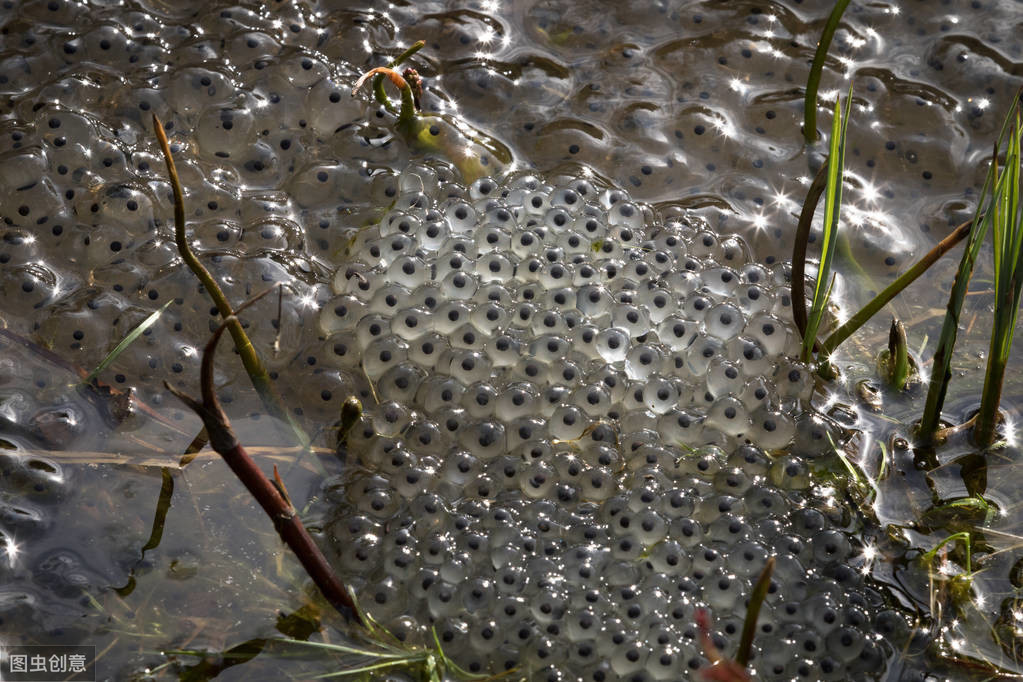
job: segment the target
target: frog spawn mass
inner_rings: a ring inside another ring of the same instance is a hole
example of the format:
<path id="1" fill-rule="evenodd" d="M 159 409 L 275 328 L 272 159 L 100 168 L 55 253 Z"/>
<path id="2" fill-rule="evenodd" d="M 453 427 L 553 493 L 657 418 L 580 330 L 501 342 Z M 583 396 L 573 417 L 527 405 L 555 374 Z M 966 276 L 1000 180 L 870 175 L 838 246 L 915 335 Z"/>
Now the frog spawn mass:
<path id="1" fill-rule="evenodd" d="M 663 221 L 618 189 L 599 190 L 585 178 L 554 186 L 531 174 L 478 180 L 468 187 L 438 180 L 438 170 L 422 165 L 404 172 L 393 210 L 354 239 L 319 320 L 336 364 L 366 375 L 377 399 L 346 439 L 351 471 L 327 487 L 337 511 L 328 526 L 344 579 L 354 586 L 366 610 L 403 640 L 426 642 L 432 627 L 451 658 L 473 673 L 517 668 L 533 679 L 678 679 L 705 665 L 694 613 L 708 609 L 719 649 L 735 652 L 751 588 L 769 556 L 776 556 L 776 572 L 760 619 L 753 668 L 765 679 L 852 679 L 877 674 L 889 654 L 870 623 L 890 617 L 856 568 L 856 551 L 840 527 L 842 515 L 813 496 L 806 459 L 822 452 L 820 423 L 800 410 L 813 391 L 807 369 L 789 357 L 798 342 L 790 320 L 787 269 L 750 263 L 741 239 L 716 236 L 687 215 Z"/>

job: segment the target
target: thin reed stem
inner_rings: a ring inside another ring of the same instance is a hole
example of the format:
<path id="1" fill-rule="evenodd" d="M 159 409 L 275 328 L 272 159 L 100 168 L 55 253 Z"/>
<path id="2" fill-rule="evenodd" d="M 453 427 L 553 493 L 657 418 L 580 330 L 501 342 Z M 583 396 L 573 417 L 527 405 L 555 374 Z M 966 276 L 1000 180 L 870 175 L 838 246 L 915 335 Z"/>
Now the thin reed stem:
<path id="1" fill-rule="evenodd" d="M 768 558 L 766 563 L 754 587 L 749 600 L 745 617 L 739 646 L 736 657 L 736 664 L 745 668 L 751 659 L 752 647 L 756 631 L 757 622 L 761 608 L 767 596 L 775 564 L 775 557 Z"/>
<path id="2" fill-rule="evenodd" d="M 808 243 L 814 215 L 820 199 L 826 187 L 828 162 L 824 162 L 815 176 L 809 188 L 801 210 L 794 242 L 791 268 L 791 299 L 794 321 L 801 337 L 806 334 L 807 318 L 805 282 L 805 269 Z"/>
<path id="3" fill-rule="evenodd" d="M 995 199 L 1003 190 L 1007 175 L 998 173 L 998 155 L 1016 110 L 1023 90 L 1019 90 L 1014 97 L 997 139 L 994 144 L 992 159 L 978 201 L 972 228 L 950 293 L 942 328 L 933 359 L 927 395 L 921 420 L 917 428 L 917 437 L 925 446 L 932 442 L 937 431 L 951 376 L 951 366 L 952 354 L 957 338 L 960 317 L 968 286 L 981 245 L 995 217 Z"/>
<path id="4" fill-rule="evenodd" d="M 1021 148 L 1021 122 L 1018 110 L 1009 139 L 1004 172 L 1006 179 L 1001 192 L 996 193 L 993 224 L 995 297 L 993 325 L 981 402 L 973 434 L 974 442 L 984 448 L 991 447 L 997 436 L 1000 397 L 1015 330 L 1023 279 L 1023 216 L 1020 212 Z"/>
<path id="5" fill-rule="evenodd" d="M 941 257 L 969 235 L 973 224 L 972 220 L 961 224 L 949 235 L 935 246 L 923 257 L 827 337 L 821 344 L 820 353 L 825 356 L 832 354 L 837 347 L 847 339 L 897 295 L 913 282 Z"/>
<path id="6" fill-rule="evenodd" d="M 804 137 L 806 144 L 810 145 L 817 139 L 816 122 L 816 113 L 817 95 L 821 79 L 824 62 L 833 37 L 837 29 L 844 12 L 850 0 L 838 0 L 833 8 L 822 33 L 817 47 L 808 77 L 804 101 Z"/>
<path id="7" fill-rule="evenodd" d="M 827 181 L 825 191 L 825 205 L 821 251 L 816 274 L 813 294 L 802 341 L 801 355 L 802 362 L 810 362 L 817 342 L 817 335 L 825 314 L 835 278 L 832 269 L 838 238 L 842 199 L 845 147 L 852 100 L 852 85 L 850 85 L 843 112 L 840 99 L 836 100 L 833 116 L 827 166 Z"/>

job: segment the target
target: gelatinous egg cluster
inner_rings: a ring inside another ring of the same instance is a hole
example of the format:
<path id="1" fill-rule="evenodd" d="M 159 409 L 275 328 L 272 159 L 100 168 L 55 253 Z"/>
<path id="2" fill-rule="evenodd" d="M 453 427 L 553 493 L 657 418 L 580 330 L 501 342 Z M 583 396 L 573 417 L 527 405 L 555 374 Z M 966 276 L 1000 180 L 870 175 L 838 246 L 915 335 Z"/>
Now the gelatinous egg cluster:
<path id="1" fill-rule="evenodd" d="M 484 178 L 465 187 L 425 164 L 405 172 L 391 212 L 355 237 L 319 320 L 336 365 L 366 375 L 376 400 L 347 438 L 350 472 L 327 489 L 338 509 L 328 526 L 341 568 L 368 611 L 401 638 L 425 640 L 433 626 L 448 655 L 472 672 L 518 668 L 533 679 L 677 679 L 705 665 L 694 613 L 708 608 L 719 648 L 735 652 L 750 590 L 770 555 L 778 564 L 760 622 L 754 668 L 765 679 L 849 679 L 878 671 L 887 655 L 871 623 L 888 617 L 854 565 L 856 552 L 838 519 L 812 495 L 806 458 L 826 448 L 818 423 L 800 411 L 813 388 L 806 368 L 788 358 L 797 341 L 789 320 L 787 270 L 753 264 L 741 239 L 717 236 L 685 214 L 663 221 L 619 189 L 601 189 L 581 177 L 556 187 L 533 175 Z"/>

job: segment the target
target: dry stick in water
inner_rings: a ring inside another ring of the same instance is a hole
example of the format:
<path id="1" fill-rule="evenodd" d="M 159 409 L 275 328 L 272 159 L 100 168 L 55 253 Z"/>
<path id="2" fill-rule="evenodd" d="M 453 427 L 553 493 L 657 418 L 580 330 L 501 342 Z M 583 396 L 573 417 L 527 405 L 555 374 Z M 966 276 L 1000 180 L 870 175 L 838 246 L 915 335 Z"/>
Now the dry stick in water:
<path id="1" fill-rule="evenodd" d="M 209 435 L 211 446 L 223 459 L 272 520 L 279 536 L 297 556 L 303 567 L 327 600 L 347 618 L 355 618 L 364 626 L 353 599 L 303 525 L 294 507 L 288 500 L 281 483 L 272 481 L 259 468 L 239 442 L 217 398 L 214 383 L 214 357 L 217 344 L 225 328 L 237 323 L 237 318 L 232 315 L 216 330 L 204 349 L 201 371 L 202 403 L 178 390 L 165 380 L 165 387 L 194 411 L 202 420 Z"/>
<path id="2" fill-rule="evenodd" d="M 186 264 L 199 280 L 213 301 L 219 313 L 229 327 L 233 341 L 253 385 L 269 412 L 290 425 L 301 445 L 308 446 L 311 440 L 282 405 L 279 397 L 271 382 L 269 375 L 242 326 L 236 317 L 226 297 L 216 281 L 192 251 L 187 241 L 183 193 L 164 128 L 155 113 L 152 119 L 154 130 L 164 156 L 173 191 L 175 222 L 175 240 L 179 253 Z"/>

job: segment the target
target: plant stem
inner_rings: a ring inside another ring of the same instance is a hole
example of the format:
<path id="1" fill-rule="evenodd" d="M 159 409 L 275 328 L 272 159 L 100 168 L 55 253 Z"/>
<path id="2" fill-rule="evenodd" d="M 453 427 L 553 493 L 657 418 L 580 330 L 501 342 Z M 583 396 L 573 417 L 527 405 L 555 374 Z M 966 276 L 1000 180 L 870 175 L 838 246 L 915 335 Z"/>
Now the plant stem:
<path id="1" fill-rule="evenodd" d="M 402 103 L 398 118 L 398 125 L 409 124 L 415 121 L 416 101 L 412 87 L 404 77 L 396 71 L 388 67 L 377 67 L 362 75 L 353 87 L 353 96 L 371 75 L 375 82 L 385 76 L 399 89 Z M 388 99 L 387 107 L 390 112 L 396 113 Z"/>
<path id="2" fill-rule="evenodd" d="M 965 573 L 968 574 L 972 573 L 972 554 L 970 532 L 962 531 L 953 534 L 945 538 L 929 551 L 923 555 L 926 562 L 931 564 L 936 556 L 938 551 L 948 543 L 962 540 L 966 548 L 965 561 Z"/>
<path id="3" fill-rule="evenodd" d="M 165 159 L 174 197 L 175 240 L 179 253 L 186 264 L 199 280 L 215 304 L 219 313 L 224 320 L 231 319 L 229 330 L 246 371 L 253 385 L 269 412 L 274 416 L 287 422 L 291 427 L 303 448 L 311 442 L 304 430 L 292 418 L 283 405 L 271 382 L 269 375 L 240 322 L 236 317 L 226 297 L 216 281 L 191 250 L 187 240 L 183 192 L 164 128 L 158 117 L 153 114 L 153 126 Z"/>
<path id="4" fill-rule="evenodd" d="M 818 44 L 808 77 L 804 101 L 804 138 L 807 145 L 811 144 L 817 139 L 816 122 L 816 101 L 824 63 L 834 34 L 837 29 L 842 16 L 850 0 L 838 0 L 830 14 Z"/>
<path id="5" fill-rule="evenodd" d="M 1004 190 L 1005 174 L 999 175 L 997 171 L 999 151 L 1019 102 L 1022 89 L 1016 93 L 993 148 L 993 154 L 983 187 L 978 198 L 977 207 L 969 237 L 951 290 L 937 347 L 933 358 L 927 397 L 921 420 L 917 430 L 918 439 L 928 445 L 933 439 L 938 426 L 951 375 L 951 357 L 957 337 L 959 320 L 968 285 L 981 244 L 996 214 L 994 197 Z"/>
<path id="6" fill-rule="evenodd" d="M 374 95 L 377 101 L 387 109 L 390 113 L 397 113 L 389 98 L 386 94 L 383 83 L 384 74 L 380 73 L 374 78 L 373 85 Z M 408 59 L 425 46 L 425 41 L 420 40 L 408 48 L 388 64 L 386 68 L 394 69 Z M 403 102 L 403 113 L 404 111 L 404 100 Z"/>
<path id="7" fill-rule="evenodd" d="M 937 430 L 951 375 L 951 357 L 957 337 L 959 320 L 968 285 L 981 244 L 990 224 L 992 210 L 982 217 L 978 212 L 970 231 L 970 238 L 964 251 L 960 265 L 953 283 L 939 340 L 933 359 L 927 395 L 921 421 L 917 430 L 919 439 L 926 444 L 932 440 Z M 982 199 L 988 189 L 986 184 Z"/>
<path id="8" fill-rule="evenodd" d="M 992 332 L 991 347 L 989 355 L 981 397 L 980 409 L 977 413 L 972 436 L 974 443 L 983 448 L 990 447 L 996 439 L 999 416 L 998 407 L 1000 400 L 1007 362 L 1007 356 L 998 352 L 996 335 L 1001 331 L 996 327 Z"/>
<path id="9" fill-rule="evenodd" d="M 825 160 L 812 182 L 805 198 L 797 226 L 793 249 L 791 280 L 791 299 L 794 321 L 801 337 L 806 334 L 807 318 L 805 284 L 805 268 L 808 242 L 814 214 L 826 186 L 828 162 Z"/>
<path id="10" fill-rule="evenodd" d="M 890 331 L 889 344 L 889 360 L 891 364 L 890 385 L 897 390 L 901 390 L 905 388 L 909 372 L 908 343 L 905 328 L 899 320 L 893 319 Z"/>
<path id="11" fill-rule="evenodd" d="M 209 435 L 211 444 L 272 520 L 277 533 L 294 553 L 326 599 L 346 617 L 360 619 L 360 615 L 351 596 L 303 525 L 294 506 L 288 501 L 281 482 L 276 485 L 258 467 L 238 440 L 219 402 L 214 383 L 214 362 L 216 347 L 225 328 L 229 328 L 238 320 L 232 315 L 218 327 L 204 349 L 201 374 L 202 401 L 197 401 L 164 381 L 166 389 L 187 404 L 202 420 Z"/>
<path id="12" fill-rule="evenodd" d="M 935 246 L 908 270 L 900 276 L 831 334 L 821 345 L 820 352 L 825 356 L 829 355 L 898 294 L 921 275 L 943 255 L 969 235 L 973 223 L 972 219 L 960 225 L 949 235 Z M 795 308 L 795 300 L 793 296 L 793 305 Z"/>
<path id="13" fill-rule="evenodd" d="M 845 145 L 852 100 L 852 85 L 850 85 L 843 112 L 840 98 L 836 99 L 832 124 L 827 165 L 827 182 L 825 190 L 825 205 L 821 248 L 810 309 L 808 313 L 806 329 L 803 335 L 800 358 L 804 362 L 810 362 L 817 343 L 818 332 L 822 323 L 835 279 L 832 271 L 839 230 L 843 185 Z"/>
<path id="14" fill-rule="evenodd" d="M 766 563 L 754 587 L 749 600 L 743 626 L 740 642 L 735 662 L 744 668 L 748 665 L 751 655 L 753 640 L 755 635 L 757 622 L 762 605 L 766 598 L 768 592 L 775 563 L 775 557 L 768 558 Z"/>
<path id="15" fill-rule="evenodd" d="M 1006 366 L 1010 355 L 1017 317 L 1022 283 L 1020 277 L 1023 266 L 1023 229 L 1020 213 L 1021 120 L 1017 111 L 1009 141 L 1004 172 L 1007 179 L 1002 191 L 996 194 L 993 225 L 995 289 L 994 318 L 981 402 L 973 435 L 974 442 L 985 449 L 995 442 L 999 414 L 998 410 Z"/>

